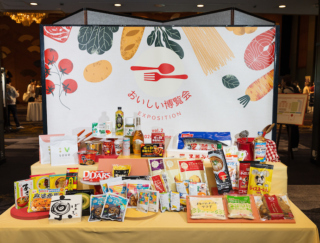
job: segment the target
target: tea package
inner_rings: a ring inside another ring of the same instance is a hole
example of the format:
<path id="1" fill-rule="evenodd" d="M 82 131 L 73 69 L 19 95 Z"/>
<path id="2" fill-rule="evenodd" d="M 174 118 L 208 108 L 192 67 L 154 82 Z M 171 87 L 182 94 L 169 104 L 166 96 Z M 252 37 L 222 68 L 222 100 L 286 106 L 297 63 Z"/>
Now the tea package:
<path id="1" fill-rule="evenodd" d="M 197 196 L 195 195 L 201 196 L 205 196 L 207 191 L 207 188 L 205 183 L 198 183 L 190 182 L 189 185 L 189 195 Z"/>
<path id="2" fill-rule="evenodd" d="M 163 192 L 165 193 L 160 193 L 160 208 L 162 213 L 166 211 L 170 211 L 170 193 L 168 192 Z"/>
<path id="3" fill-rule="evenodd" d="M 218 149 L 214 151 L 209 151 L 208 154 L 213 170 L 215 176 L 215 180 L 217 185 L 218 193 L 221 194 L 230 192 L 232 189 L 232 184 L 229 173 L 228 168 L 224 154 L 223 150 L 219 149 Z"/>
<path id="4" fill-rule="evenodd" d="M 190 205 L 191 218 L 194 219 L 215 219 L 224 220 L 228 219 L 226 218 L 224 209 L 223 200 L 221 197 L 208 197 L 204 198 L 198 197 L 191 197 L 190 195 L 189 199 Z"/>
<path id="5" fill-rule="evenodd" d="M 25 179 L 27 180 L 23 180 L 14 182 L 15 201 L 15 205 L 16 209 L 20 209 L 28 206 L 29 198 L 29 190 L 32 190 L 33 188 L 33 180 L 31 179 Z"/>
<path id="6" fill-rule="evenodd" d="M 250 219 L 254 219 L 254 218 L 251 206 L 250 197 L 248 196 L 236 196 L 226 195 L 226 198 L 228 210 L 228 218 L 239 218 Z"/>
<path id="7" fill-rule="evenodd" d="M 254 164 L 250 166 L 249 178 L 248 189 L 248 194 L 259 195 L 269 194 L 271 189 L 272 176 L 273 170 L 273 165 L 265 164 Z"/>
<path id="8" fill-rule="evenodd" d="M 78 178 L 78 168 L 67 168 L 66 177 L 66 190 L 70 190 L 69 191 L 73 190 L 77 190 Z"/>
<path id="9" fill-rule="evenodd" d="M 180 159 L 174 158 L 164 158 L 163 161 L 165 167 L 166 173 L 168 177 L 169 189 L 171 191 L 176 191 L 176 186 L 175 182 L 182 181 L 181 176 L 180 169 L 178 161 Z"/>
<path id="10" fill-rule="evenodd" d="M 107 187 L 108 185 L 108 192 L 111 193 L 121 196 L 126 198 L 127 192 L 127 180 L 123 180 L 119 181 L 117 180 L 113 180 L 109 182 L 108 181 Z"/>
<path id="11" fill-rule="evenodd" d="M 65 188 L 66 182 L 66 174 L 60 174 L 56 175 L 51 175 L 49 176 L 50 184 L 50 189 Z"/>
<path id="12" fill-rule="evenodd" d="M 112 176 L 114 177 L 118 177 L 129 176 L 131 171 L 131 165 L 122 165 L 114 164 L 113 167 L 112 172 Z"/>
<path id="13" fill-rule="evenodd" d="M 49 211 L 50 209 L 51 200 L 52 196 L 58 196 L 65 195 L 65 191 L 64 187 L 59 189 L 45 189 L 41 190 L 35 189 L 29 191 L 29 199 L 28 208 L 27 213 L 38 212 Z"/>
<path id="14" fill-rule="evenodd" d="M 150 187 L 150 181 L 144 180 L 136 180 L 134 181 L 129 181 L 127 184 L 127 199 L 129 199 L 128 207 L 137 207 L 138 195 L 138 190 L 148 190 Z"/>
<path id="15" fill-rule="evenodd" d="M 137 211 L 138 211 L 146 213 L 148 212 L 149 204 L 150 195 L 150 191 L 148 190 L 138 190 L 138 194 Z"/>
<path id="16" fill-rule="evenodd" d="M 122 181 L 122 177 L 117 177 L 115 178 L 111 178 L 104 180 L 100 180 L 101 190 L 102 188 L 103 194 L 106 194 L 108 191 L 108 183 L 113 182 L 120 182 Z"/>
<path id="17" fill-rule="evenodd" d="M 90 215 L 88 219 L 89 222 L 101 221 L 101 216 L 103 209 L 106 197 L 106 195 L 105 194 L 102 194 L 98 195 L 91 195 L 90 200 Z"/>
<path id="18" fill-rule="evenodd" d="M 48 174 L 31 175 L 30 177 L 33 181 L 33 189 L 39 189 L 37 190 L 44 189 L 49 189 L 50 187 L 50 175 L 56 174 L 54 173 L 46 173 Z"/>
<path id="19" fill-rule="evenodd" d="M 129 200 L 125 198 L 115 194 L 109 193 L 106 197 L 106 198 L 101 216 L 102 219 L 112 220 L 116 221 L 123 222 L 125 217 L 126 212 L 128 203 Z"/>
<path id="20" fill-rule="evenodd" d="M 180 193 L 176 192 L 171 192 L 170 195 L 171 200 L 170 203 L 170 207 L 171 211 L 175 211 L 179 212 L 180 210 Z"/>
<path id="21" fill-rule="evenodd" d="M 158 191 L 154 191 L 150 190 L 150 194 L 149 201 L 148 211 L 153 212 L 158 212 L 159 210 L 159 203 L 160 195 Z"/>

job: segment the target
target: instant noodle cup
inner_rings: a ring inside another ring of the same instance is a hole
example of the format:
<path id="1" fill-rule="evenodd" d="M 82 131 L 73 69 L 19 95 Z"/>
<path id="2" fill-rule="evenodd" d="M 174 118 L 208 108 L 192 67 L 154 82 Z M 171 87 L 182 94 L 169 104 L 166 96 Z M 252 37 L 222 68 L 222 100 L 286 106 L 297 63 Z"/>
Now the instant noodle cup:
<path id="1" fill-rule="evenodd" d="M 272 178 L 273 169 L 273 165 L 265 164 L 254 164 L 250 166 L 249 180 L 248 187 L 248 194 L 257 195 L 259 195 L 270 194 Z"/>

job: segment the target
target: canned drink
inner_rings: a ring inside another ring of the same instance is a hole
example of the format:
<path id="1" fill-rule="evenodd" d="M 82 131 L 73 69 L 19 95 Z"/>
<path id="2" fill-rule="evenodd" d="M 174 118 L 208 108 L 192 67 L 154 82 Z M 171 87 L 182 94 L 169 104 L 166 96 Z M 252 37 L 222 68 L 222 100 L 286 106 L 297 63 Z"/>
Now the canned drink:
<path id="1" fill-rule="evenodd" d="M 123 142 L 123 156 L 130 156 L 130 138 L 126 137 L 124 137 Z"/>
<path id="2" fill-rule="evenodd" d="M 117 155 L 121 155 L 123 150 L 123 140 L 118 139 L 114 141 L 115 154 Z"/>
<path id="3" fill-rule="evenodd" d="M 90 153 L 82 152 L 78 152 L 78 157 L 80 166 L 81 165 L 91 165 L 95 164 L 96 154 L 97 153 Z"/>
<path id="4" fill-rule="evenodd" d="M 105 140 L 107 141 L 103 142 L 103 151 L 104 155 L 109 155 L 113 154 L 113 141 L 109 140 Z"/>
<path id="5" fill-rule="evenodd" d="M 85 142 L 86 144 L 86 149 L 87 153 L 96 153 L 96 155 L 102 155 L 102 142 L 98 141 L 87 141 Z"/>

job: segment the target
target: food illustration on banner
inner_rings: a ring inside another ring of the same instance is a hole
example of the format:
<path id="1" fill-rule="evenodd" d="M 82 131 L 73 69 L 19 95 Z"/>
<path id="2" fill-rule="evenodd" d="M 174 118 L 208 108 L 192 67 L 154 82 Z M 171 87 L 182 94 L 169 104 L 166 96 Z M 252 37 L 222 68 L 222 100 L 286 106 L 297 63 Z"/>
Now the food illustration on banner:
<path id="1" fill-rule="evenodd" d="M 90 54 L 95 54 L 101 55 L 105 53 L 107 51 L 111 49 L 113 42 L 113 33 L 116 33 L 119 29 L 119 27 L 93 26 L 81 26 L 78 35 L 79 50 L 86 50 Z"/>
<path id="2" fill-rule="evenodd" d="M 65 43 L 68 39 L 71 32 L 72 27 L 70 26 L 44 26 L 43 29 L 44 35 L 56 41 L 61 43 Z"/>
<path id="3" fill-rule="evenodd" d="M 240 84 L 239 80 L 233 75 L 226 75 L 222 77 L 222 82 L 225 87 L 229 89 L 232 89 L 238 87 Z"/>
<path id="4" fill-rule="evenodd" d="M 222 67 L 226 65 L 228 61 L 230 61 L 235 57 L 233 53 L 226 43 L 214 27 L 182 27 L 182 28 L 188 39 L 191 45 L 201 67 L 203 71 L 206 76 L 218 70 Z"/>
<path id="5" fill-rule="evenodd" d="M 102 81 L 109 77 L 109 76 L 112 72 L 112 66 L 110 62 L 106 60 L 101 60 L 94 63 L 87 65 L 85 69 L 84 70 L 83 75 L 86 81 L 93 83 L 101 82 Z"/>
<path id="6" fill-rule="evenodd" d="M 257 29 L 257 27 L 225 27 L 228 31 L 232 31 L 235 35 L 241 35 L 254 33 Z"/>
<path id="7" fill-rule="evenodd" d="M 121 44 L 120 49 L 122 58 L 125 60 L 129 60 L 134 56 L 138 49 L 145 29 L 145 27 L 124 27 L 123 30 L 121 40 Z"/>
<path id="8" fill-rule="evenodd" d="M 149 35 L 147 39 L 147 45 L 152 46 L 154 42 L 155 47 L 164 47 L 164 46 L 162 42 L 163 39 L 164 44 L 165 42 L 165 47 L 171 50 L 177 54 L 182 60 L 184 56 L 184 52 L 182 48 L 179 44 L 174 41 L 170 40 L 169 37 L 175 40 L 181 40 L 181 36 L 179 30 L 175 29 L 174 29 L 170 26 L 165 26 L 163 27 L 154 27 L 154 29 Z M 161 37 L 162 35 L 162 41 Z"/>
<path id="9" fill-rule="evenodd" d="M 274 61 L 275 43 L 275 32 L 276 30 L 277 29 L 273 28 L 259 35 L 253 39 L 246 49 L 244 56 L 244 60 L 249 69 L 256 70 L 261 70 L 266 68 L 271 65 Z"/>
<path id="10" fill-rule="evenodd" d="M 242 104 L 245 108 L 250 101 L 257 101 L 261 99 L 266 95 L 273 89 L 274 71 L 275 70 L 272 70 L 266 74 L 252 83 L 253 84 L 250 84 L 246 90 L 246 95 L 239 98 L 240 104 Z"/>
<path id="11" fill-rule="evenodd" d="M 146 67 L 136 66 L 132 66 L 131 69 L 133 71 L 152 70 L 157 70 L 162 74 L 168 74 L 172 73 L 175 69 L 171 64 L 166 63 L 162 63 L 159 67 Z"/>

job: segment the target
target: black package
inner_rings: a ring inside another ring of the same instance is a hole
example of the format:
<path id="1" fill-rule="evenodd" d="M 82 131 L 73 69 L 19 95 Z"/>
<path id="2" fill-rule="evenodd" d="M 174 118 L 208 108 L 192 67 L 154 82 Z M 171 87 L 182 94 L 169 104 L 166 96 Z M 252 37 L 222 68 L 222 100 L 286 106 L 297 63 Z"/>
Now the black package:
<path id="1" fill-rule="evenodd" d="M 89 189 L 85 190 L 78 190 L 66 191 L 66 195 L 82 195 L 82 216 L 89 216 L 90 214 L 90 196 L 94 194 L 94 190 L 92 189 Z"/>

